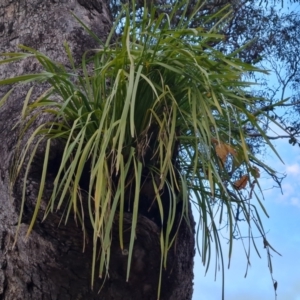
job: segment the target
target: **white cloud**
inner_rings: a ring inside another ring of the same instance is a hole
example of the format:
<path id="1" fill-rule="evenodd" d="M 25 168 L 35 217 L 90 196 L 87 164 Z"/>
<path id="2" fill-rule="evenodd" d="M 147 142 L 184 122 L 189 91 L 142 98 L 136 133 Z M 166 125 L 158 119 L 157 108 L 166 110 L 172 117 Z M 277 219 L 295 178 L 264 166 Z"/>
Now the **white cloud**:
<path id="1" fill-rule="evenodd" d="M 296 164 L 288 165 L 286 167 L 286 171 L 287 175 L 298 176 L 300 173 L 300 165 L 298 163 L 294 163 Z"/>
<path id="2" fill-rule="evenodd" d="M 292 205 L 300 208 L 300 199 L 296 197 L 292 197 L 290 200 L 290 201 Z"/>
<path id="3" fill-rule="evenodd" d="M 282 187 L 283 191 L 283 195 L 281 194 L 277 197 L 276 198 L 276 202 L 287 205 L 290 205 L 295 207 L 300 208 L 300 197 L 299 199 L 298 194 L 297 189 L 298 191 L 297 185 L 291 184 L 284 184 Z"/>
<path id="4" fill-rule="evenodd" d="M 269 201 L 274 201 L 274 202 L 282 205 L 286 205 L 296 207 L 300 209 L 299 185 L 298 181 L 298 177 L 294 178 L 293 179 L 290 175 L 288 182 L 287 179 L 284 182 L 283 180 L 282 189 L 283 194 L 279 188 L 270 188 L 265 190 L 264 193 L 265 198 Z M 298 170 L 297 168 L 299 167 L 293 167 L 289 169 L 296 175 L 298 171 L 300 176 L 300 166 Z"/>

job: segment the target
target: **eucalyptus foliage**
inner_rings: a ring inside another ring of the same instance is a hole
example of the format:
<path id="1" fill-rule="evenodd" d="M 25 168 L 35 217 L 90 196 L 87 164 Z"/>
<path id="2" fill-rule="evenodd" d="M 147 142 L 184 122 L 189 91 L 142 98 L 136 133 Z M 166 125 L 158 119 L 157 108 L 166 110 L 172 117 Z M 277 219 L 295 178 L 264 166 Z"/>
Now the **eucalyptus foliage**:
<path id="1" fill-rule="evenodd" d="M 180 222 L 175 222 L 177 215 L 182 222 L 188 222 L 189 202 L 193 202 L 200 213 L 197 234 L 198 249 L 207 268 L 215 254 L 216 271 L 220 265 L 224 271 L 224 261 L 220 239 L 220 227 L 226 225 L 228 229 L 229 250 L 228 255 L 230 261 L 235 234 L 240 231 L 238 219 L 244 218 L 248 227 L 247 234 L 256 248 L 252 233 L 254 227 L 265 237 L 258 209 L 267 214 L 254 188 L 258 186 L 259 168 L 274 172 L 255 157 L 248 148 L 245 128 L 250 126 L 257 130 L 274 151 L 258 121 L 258 116 L 265 113 L 254 108 L 264 99 L 253 97 L 246 92 L 251 83 L 244 81 L 248 72 L 261 71 L 236 59 L 237 53 L 226 55 L 208 46 L 211 41 L 224 39 L 217 31 L 230 17 L 229 7 L 205 19 L 213 26 L 208 30 L 203 27 L 193 28 L 189 27 L 202 4 L 200 0 L 186 18 L 187 1 L 175 3 L 173 14 L 181 8 L 182 14 L 175 29 L 170 25 L 173 13 L 157 15 L 154 8 L 143 7 L 141 19 L 135 20 L 135 13 L 125 6 L 105 44 L 84 54 L 81 64 L 77 67 L 66 42 L 65 47 L 72 70 L 68 69 L 41 53 L 24 46 L 21 53 L 2 53 L 3 59 L 0 63 L 10 63 L 21 59 L 34 58 L 44 67 L 42 72 L 1 80 L 0 84 L 33 83 L 47 82 L 50 88 L 37 98 L 31 97 L 34 86 L 28 91 L 21 115 L 19 140 L 23 140 L 26 134 L 31 133 L 25 145 L 17 154 L 17 160 L 12 173 L 12 185 L 26 162 L 22 201 L 22 208 L 26 200 L 26 180 L 39 145 L 45 146 L 44 164 L 34 213 L 28 231 L 28 235 L 32 230 L 42 202 L 47 201 L 44 219 L 51 212 L 64 207 L 66 223 L 72 212 L 84 230 L 86 217 L 93 226 L 93 259 L 92 282 L 94 281 L 96 269 L 100 268 L 100 276 L 104 276 L 108 271 L 113 226 L 119 226 L 119 248 L 124 249 L 123 232 L 123 214 L 129 200 L 132 204 L 132 221 L 128 260 L 127 281 L 129 276 L 140 204 L 140 193 L 146 178 L 151 182 L 161 227 L 161 267 L 166 266 L 168 251 L 174 242 Z M 51 146 L 54 140 L 63 145 L 64 149 L 50 199 L 43 199 Z M 90 171 L 87 191 L 82 191 L 80 181 L 86 165 Z M 43 114 L 50 115 L 47 120 L 32 130 L 32 125 Z M 121 19 L 125 29 L 122 36 L 116 36 L 115 31 Z M 4 103 L 10 95 L 11 90 L 0 102 Z M 88 216 L 84 216 L 84 208 L 88 205 Z M 249 250 L 245 250 L 246 256 L 249 262 Z M 218 19 L 217 24 L 209 19 Z"/>

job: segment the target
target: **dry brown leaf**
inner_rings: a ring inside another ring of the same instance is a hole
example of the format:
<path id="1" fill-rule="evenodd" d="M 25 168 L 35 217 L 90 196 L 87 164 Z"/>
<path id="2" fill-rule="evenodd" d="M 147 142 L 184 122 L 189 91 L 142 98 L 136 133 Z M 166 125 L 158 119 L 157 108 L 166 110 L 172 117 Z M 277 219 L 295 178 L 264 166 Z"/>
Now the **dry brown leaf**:
<path id="1" fill-rule="evenodd" d="M 234 187 L 238 190 L 244 189 L 246 186 L 249 179 L 249 176 L 247 175 L 243 175 L 241 178 L 233 183 Z"/>
<path id="2" fill-rule="evenodd" d="M 215 145 L 215 149 L 218 157 L 222 160 L 223 164 L 224 164 L 228 155 L 229 154 L 233 154 L 231 155 L 236 156 L 237 154 L 235 149 L 228 144 L 222 143 L 218 143 L 220 144 Z"/>

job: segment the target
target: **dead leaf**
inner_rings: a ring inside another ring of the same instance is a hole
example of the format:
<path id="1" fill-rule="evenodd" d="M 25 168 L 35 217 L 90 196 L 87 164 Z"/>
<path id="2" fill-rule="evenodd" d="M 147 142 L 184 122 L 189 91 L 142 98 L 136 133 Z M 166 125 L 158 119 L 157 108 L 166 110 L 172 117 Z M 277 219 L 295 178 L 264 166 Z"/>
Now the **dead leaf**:
<path id="1" fill-rule="evenodd" d="M 249 176 L 247 175 L 243 175 L 241 178 L 233 183 L 234 187 L 238 190 L 244 189 L 246 186 L 249 179 Z"/>
<path id="2" fill-rule="evenodd" d="M 236 150 L 228 144 L 223 143 L 219 143 L 214 139 L 212 139 L 212 141 L 215 145 L 215 148 L 217 156 L 222 160 L 223 164 L 224 164 L 228 155 L 230 154 L 234 156 L 238 155 L 237 154 Z"/>

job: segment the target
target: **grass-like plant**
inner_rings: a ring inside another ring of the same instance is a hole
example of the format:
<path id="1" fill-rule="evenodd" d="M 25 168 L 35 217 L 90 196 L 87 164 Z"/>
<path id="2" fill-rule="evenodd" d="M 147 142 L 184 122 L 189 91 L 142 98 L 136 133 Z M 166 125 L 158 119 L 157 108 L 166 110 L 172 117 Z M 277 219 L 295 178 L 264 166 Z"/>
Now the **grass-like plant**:
<path id="1" fill-rule="evenodd" d="M 127 279 L 129 275 L 140 203 L 141 190 L 146 182 L 151 186 L 154 196 L 151 202 L 155 203 L 161 231 L 161 266 L 166 266 L 167 254 L 175 238 L 175 218 L 179 215 L 182 222 L 188 222 L 189 200 L 194 203 L 200 214 L 197 233 L 198 248 L 204 264 L 209 267 L 213 252 L 216 256 L 216 271 L 220 264 L 224 270 L 222 249 L 219 230 L 225 223 L 228 229 L 229 251 L 228 256 L 230 261 L 235 234 L 240 230 L 238 219 L 244 218 L 248 226 L 249 243 L 252 238 L 253 226 L 265 237 L 257 206 L 266 212 L 253 187 L 258 186 L 259 168 L 273 172 L 252 154 L 247 143 L 246 127 L 252 126 L 275 152 L 260 125 L 258 116 L 265 113 L 256 109 L 256 104 L 263 100 L 251 96 L 244 90 L 251 84 L 244 81 L 245 73 L 259 70 L 235 58 L 235 54 L 225 55 L 209 46 L 211 41 L 224 38 L 217 32 L 230 14 L 228 7 L 204 20 L 203 24 L 213 24 L 210 29 L 188 27 L 201 9 L 201 0 L 194 8 L 193 13 L 186 14 L 188 1 L 178 2 L 169 15 L 156 15 L 154 7 L 150 12 L 146 6 L 142 12 L 142 18 L 135 20 L 133 11 L 126 7 L 117 21 L 104 45 L 85 54 L 80 66 L 76 66 L 67 43 L 65 47 L 72 69 L 68 70 L 45 55 L 22 45 L 22 53 L 2 53 L 3 58 L 1 64 L 34 57 L 43 67 L 43 72 L 1 80 L 0 84 L 48 82 L 50 88 L 37 98 L 31 99 L 33 87 L 28 92 L 21 115 L 20 130 L 20 142 L 31 128 L 31 133 L 26 145 L 18 155 L 12 177 L 13 184 L 26 161 L 22 202 L 22 208 L 26 200 L 26 181 L 39 145 L 45 145 L 44 164 L 35 209 L 28 231 L 32 230 L 41 205 L 49 160 L 49 154 L 52 141 L 57 140 L 64 148 L 51 196 L 44 216 L 64 206 L 66 222 L 72 212 L 84 228 L 86 216 L 82 207 L 87 203 L 89 220 L 93 228 L 93 259 L 92 282 L 94 281 L 97 258 L 100 244 L 100 276 L 108 271 L 113 226 L 118 223 L 120 248 L 124 248 L 123 233 L 123 213 L 129 202 L 132 213 L 131 237 L 129 247 Z M 80 185 L 83 170 L 88 166 L 89 172 L 88 186 L 84 195 Z M 32 130 L 32 124 L 43 113 L 51 116 L 48 120 Z M 181 14 L 176 28 L 171 28 L 170 21 L 181 9 Z M 124 32 L 120 36 L 114 35 L 121 19 Z M 1 99 L 0 104 L 7 100 L 11 91 Z M 249 252 L 245 250 L 248 261 Z"/>

